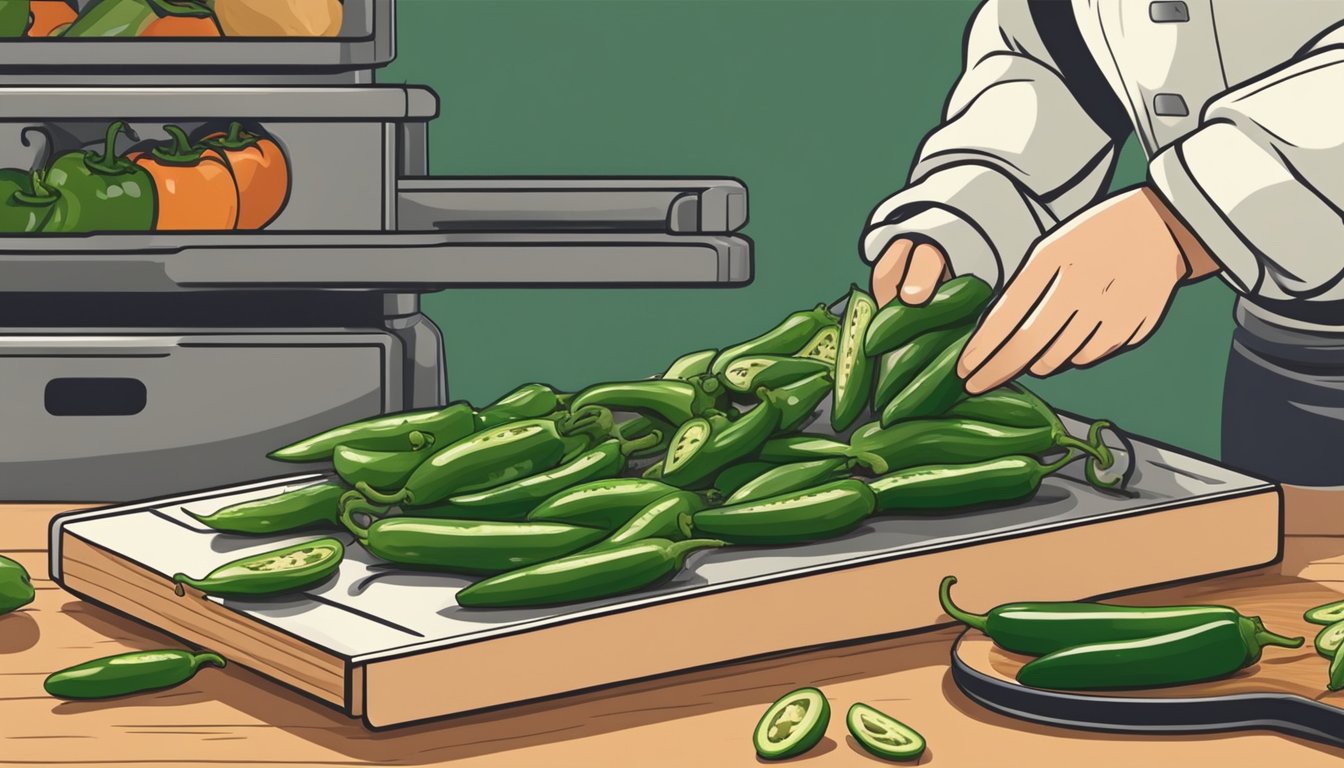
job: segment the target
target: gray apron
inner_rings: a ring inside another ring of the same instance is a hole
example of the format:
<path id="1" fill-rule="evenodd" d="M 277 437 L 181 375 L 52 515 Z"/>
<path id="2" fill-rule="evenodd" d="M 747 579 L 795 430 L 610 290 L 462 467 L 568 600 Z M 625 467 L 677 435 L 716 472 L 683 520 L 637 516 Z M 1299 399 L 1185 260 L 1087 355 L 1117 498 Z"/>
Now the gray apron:
<path id="1" fill-rule="evenodd" d="M 1255 302 L 1240 297 L 1235 310 L 1236 325 L 1226 372 L 1222 424 L 1222 462 L 1247 473 L 1286 484 L 1319 487 L 1344 486 L 1344 309 L 1335 302 Z"/>

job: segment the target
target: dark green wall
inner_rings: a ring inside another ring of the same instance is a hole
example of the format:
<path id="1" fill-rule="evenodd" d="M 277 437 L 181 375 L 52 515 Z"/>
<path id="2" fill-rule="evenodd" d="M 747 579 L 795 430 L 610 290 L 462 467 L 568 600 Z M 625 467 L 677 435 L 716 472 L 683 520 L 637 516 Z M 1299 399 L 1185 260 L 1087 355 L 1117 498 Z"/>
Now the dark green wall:
<path id="1" fill-rule="evenodd" d="M 742 179 L 750 189 L 751 220 L 747 232 L 756 242 L 756 280 L 737 290 L 458 290 L 426 297 L 426 310 L 445 332 L 451 394 L 484 402 L 523 380 L 544 380 L 567 388 L 602 379 L 648 375 L 685 350 L 733 342 L 771 325 L 789 311 L 842 296 L 851 281 L 867 281 L 856 250 L 857 233 L 874 203 L 900 185 L 919 139 L 933 125 L 959 69 L 963 29 L 976 3 L 951 0 L 399 0 L 399 57 L 379 80 L 425 84 L 439 93 L 443 114 L 431 127 L 431 171 L 443 175 L 593 174 L 730 175 Z M 1093 369 L 1037 382 L 1038 389 L 1062 408 L 1113 419 L 1129 429 L 1216 456 L 1222 371 L 1230 333 L 1230 292 L 1213 281 L 1185 290 L 1159 332 L 1146 346 Z M 1128 147 L 1119 184 L 1142 177 L 1142 155 Z"/>

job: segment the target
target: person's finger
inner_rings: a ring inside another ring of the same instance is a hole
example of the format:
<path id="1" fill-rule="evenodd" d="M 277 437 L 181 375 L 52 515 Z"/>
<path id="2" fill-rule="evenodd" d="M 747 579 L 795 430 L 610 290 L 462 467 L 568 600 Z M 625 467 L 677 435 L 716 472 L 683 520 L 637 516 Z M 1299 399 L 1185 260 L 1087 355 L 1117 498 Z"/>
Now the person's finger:
<path id="1" fill-rule="evenodd" d="M 895 299 L 907 270 L 907 265 L 914 243 L 910 239 L 902 238 L 892 242 L 874 266 L 871 284 L 873 297 L 878 306 L 883 306 Z"/>
<path id="2" fill-rule="evenodd" d="M 1078 367 L 1086 367 L 1106 359 L 1124 347 L 1127 339 L 1133 334 L 1133 330 L 1126 328 L 1117 331 L 1115 323 L 1103 321 L 1096 334 L 1072 357 L 1071 362 Z"/>
<path id="3" fill-rule="evenodd" d="M 1069 321 L 1073 313 L 1073 307 L 1063 306 L 1063 302 L 1049 302 L 1048 295 L 1011 334 L 1007 339 L 966 381 L 966 390 L 972 394 L 979 394 L 995 388 L 1017 377 L 1045 349 L 1054 341 Z"/>
<path id="4" fill-rule="evenodd" d="M 1054 340 L 1029 367 L 1030 373 L 1037 376 L 1047 376 L 1056 372 L 1067 363 L 1089 341 L 1100 326 L 1094 320 L 1081 318 L 1076 311 Z"/>
<path id="5" fill-rule="evenodd" d="M 902 303 L 912 306 L 923 305 L 931 299 L 947 271 L 946 257 L 938 247 L 929 243 L 921 243 L 914 248 L 909 258 L 905 276 L 900 285 L 899 294 Z"/>
<path id="6" fill-rule="evenodd" d="M 1033 263 L 1029 261 L 1016 275 L 990 309 L 981 325 L 968 342 L 958 362 L 957 375 L 968 380 L 1014 333 L 1027 319 L 1036 307 L 1043 302 L 1055 283 L 1057 272 L 1053 266 L 1033 268 Z"/>

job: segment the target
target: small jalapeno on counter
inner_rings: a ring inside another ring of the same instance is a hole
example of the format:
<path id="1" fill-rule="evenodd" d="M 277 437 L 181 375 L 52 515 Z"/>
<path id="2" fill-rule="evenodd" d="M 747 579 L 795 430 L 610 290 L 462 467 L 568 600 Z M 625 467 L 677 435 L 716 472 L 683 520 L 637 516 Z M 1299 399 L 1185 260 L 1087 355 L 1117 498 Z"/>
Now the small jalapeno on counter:
<path id="1" fill-rule="evenodd" d="M 222 668 L 226 666 L 226 660 L 214 653 L 194 653 L 187 651 L 169 649 L 131 652 L 100 658 L 53 673 L 44 680 L 44 688 L 48 694 L 59 698 L 81 700 L 110 698 L 170 688 L 188 682 L 202 666 L 210 665 Z"/>
<path id="2" fill-rule="evenodd" d="M 401 487 L 415 470 L 432 455 L 430 451 L 374 451 L 342 445 L 336 448 L 333 454 L 333 465 L 337 475 L 348 484 L 364 483 L 373 488 L 385 491 L 394 490 Z"/>
<path id="3" fill-rule="evenodd" d="M 688 488 L 706 484 L 722 468 L 754 453 L 777 430 L 781 416 L 780 410 L 765 396 L 766 390 L 762 390 L 757 394 L 764 399 L 734 422 L 718 416 L 688 421 L 675 434 L 663 467 L 663 480 L 672 485 Z"/>
<path id="4" fill-rule="evenodd" d="M 254 535 L 281 533 L 317 527 L 339 527 L 339 501 L 347 489 L 338 482 L 323 482 L 262 499 L 229 506 L 208 515 L 199 515 L 184 507 L 183 511 L 199 522 L 219 532 Z"/>
<path id="5" fill-rule="evenodd" d="M 519 387 L 483 409 L 476 416 L 476 429 L 483 430 L 502 425 L 514 421 L 542 418 L 564 407 L 563 400 L 566 399 L 550 386 L 537 383 L 530 383 Z"/>
<path id="6" fill-rule="evenodd" d="M 867 332 L 865 347 L 869 355 L 877 356 L 885 354 L 932 330 L 954 325 L 963 325 L 975 321 L 992 299 L 993 291 L 989 284 L 975 276 L 967 275 L 952 279 L 942 284 L 928 303 L 918 306 L 906 305 L 897 300 L 885 306 L 873 320 Z"/>
<path id="7" fill-rule="evenodd" d="M 1071 452 L 1052 463 L 1045 464 L 1030 456 L 1015 455 L 968 464 L 946 464 L 913 467 L 882 476 L 870 482 L 869 486 L 876 495 L 878 511 L 905 514 L 935 513 L 972 508 L 980 505 L 1018 502 L 1032 497 L 1038 490 L 1044 478 L 1085 455 L 1079 452 Z"/>
<path id="8" fill-rule="evenodd" d="M 823 361 L 800 357 L 773 355 L 740 357 L 727 367 L 721 378 L 727 388 L 736 394 L 754 394 L 760 386 L 772 389 L 796 382 L 801 379 L 821 373 L 828 373 L 832 367 Z"/>
<path id="9" fill-rule="evenodd" d="M 21 564 L 7 557 L 0 556 L 0 615 L 9 613 L 31 603 L 35 597 L 35 591 L 29 574 Z"/>
<path id="10" fill-rule="evenodd" d="M 905 388 L 899 391 L 881 411 L 881 423 L 884 427 L 912 419 L 937 417 L 942 415 L 955 404 L 968 396 L 964 383 L 957 374 L 956 367 L 961 354 L 973 331 L 967 330 L 939 353 L 928 366 L 918 373 Z"/>
<path id="11" fill-rule="evenodd" d="M 268 456 L 273 459 L 292 462 L 313 462 L 330 460 L 337 445 L 366 450 L 416 450 L 436 444 L 448 445 L 470 435 L 475 429 L 474 416 L 469 405 L 465 403 L 455 403 L 444 408 L 389 414 L 375 417 L 334 428 L 272 452 Z"/>
<path id="12" fill-rule="evenodd" d="M 1259 621 L 1251 619 L 1234 620 L 1223 618 L 1159 635 L 1133 639 L 1100 641 L 1056 650 L 1029 662 L 1018 671 L 1017 680 L 1025 685 L 1038 688 L 1073 690 L 1104 690 L 1179 685 L 1224 677 L 1257 662 L 1265 646 L 1299 648 L 1304 638 L 1289 638 L 1267 631 Z"/>
<path id="13" fill-rule="evenodd" d="M 865 348 L 865 337 L 868 328 L 878 310 L 875 301 L 864 291 L 855 285 L 851 290 L 841 330 L 834 375 L 831 427 L 837 432 L 842 432 L 849 428 L 870 403 L 874 382 L 870 353 Z"/>
<path id="14" fill-rule="evenodd" d="M 745 483 L 728 497 L 725 504 L 732 505 L 786 494 L 817 486 L 847 474 L 854 464 L 854 460 L 842 456 L 824 459 L 773 466 Z"/>
<path id="15" fill-rule="evenodd" d="M 780 413 L 780 423 L 776 431 L 788 432 L 802 427 L 815 413 L 832 389 L 830 374 L 826 372 L 819 372 L 774 389 L 767 389 L 760 393 L 761 398 L 769 399 Z"/>
<path id="16" fill-rule="evenodd" d="M 628 411 L 656 417 L 669 424 L 678 425 L 701 415 L 718 411 L 723 404 L 721 394 L 707 392 L 704 382 L 650 379 L 646 380 L 597 384 L 580 392 L 570 403 L 571 410 L 596 405 L 615 411 Z"/>
<path id="17" fill-rule="evenodd" d="M 1100 456 L 1096 447 L 1055 427 L 1017 428 L 963 419 L 914 419 L 887 427 L 875 422 L 861 427 L 851 436 L 850 450 L 870 461 L 879 475 L 921 465 L 974 463 L 1011 455 L 1044 455 L 1060 449 L 1076 449 L 1094 457 Z"/>
<path id="18" fill-rule="evenodd" d="M 875 756 L 886 760 L 905 761 L 918 759 L 926 750 L 926 741 L 918 732 L 892 717 L 864 703 L 854 703 L 847 713 L 846 724 L 850 733 L 864 749 Z"/>
<path id="19" fill-rule="evenodd" d="M 701 495 L 687 491 L 676 491 L 649 504 L 609 537 L 587 551 L 617 547 L 644 539 L 656 538 L 676 541 L 692 538 L 692 514 L 704 508 L 705 500 Z"/>
<path id="20" fill-rule="evenodd" d="M 876 502 L 873 492 L 861 480 L 843 479 L 796 492 L 700 511 L 693 516 L 693 525 L 696 535 L 713 537 L 737 545 L 781 545 L 807 543 L 840 536 L 853 530 L 863 523 L 875 510 Z"/>
<path id="21" fill-rule="evenodd" d="M 689 381 L 700 377 L 708 373 L 710 365 L 719 352 L 715 349 L 707 349 L 685 354 L 672 363 L 662 375 L 660 379 Z"/>
<path id="22" fill-rule="evenodd" d="M 743 486 L 763 474 L 781 465 L 762 461 L 749 461 L 730 465 L 717 474 L 712 485 L 716 492 L 725 497 L 731 496 Z"/>
<path id="23" fill-rule="evenodd" d="M 730 365 L 741 357 L 759 355 L 790 355 L 796 353 L 811 341 L 823 329 L 837 325 L 837 321 L 829 312 L 824 304 L 819 304 L 810 310 L 794 312 L 766 333 L 723 350 L 713 361 L 709 371 L 715 376 L 722 376 Z"/>
<path id="24" fill-rule="evenodd" d="M 753 746 L 760 757 L 767 760 L 783 760 L 803 754 L 817 745 L 823 737 L 830 720 L 830 705 L 823 693 L 816 688 L 806 687 L 789 692 L 770 705 L 760 719 L 753 733 Z"/>
<path id="25" fill-rule="evenodd" d="M 528 515 L 528 521 L 560 523 L 597 528 L 610 532 L 620 528 L 649 504 L 663 497 L 677 492 L 677 488 L 660 481 L 640 478 L 615 478 L 590 482 L 569 488 L 544 501 Z"/>
<path id="26" fill-rule="evenodd" d="M 673 576 L 683 568 L 687 556 L 697 551 L 725 546 L 724 542 L 710 539 L 690 539 L 679 541 L 651 538 L 613 547 L 578 553 L 505 573 L 476 582 L 456 593 L 457 604 L 464 607 L 527 607 L 565 604 L 615 596 L 647 588 Z"/>
<path id="27" fill-rule="evenodd" d="M 192 578 L 183 573 L 176 573 L 172 578 L 176 585 L 176 593 L 180 596 L 185 595 L 184 584 L 208 594 L 222 596 L 264 596 L 303 589 L 326 579 L 337 570 L 344 556 L 344 547 L 338 539 L 322 538 L 235 560 L 218 567 L 201 579 Z"/>
<path id="28" fill-rule="evenodd" d="M 905 344 L 881 356 L 879 361 L 873 400 L 875 410 L 880 412 L 945 350 L 963 336 L 970 329 L 961 325 L 927 332 L 916 337 Z M 968 414 L 967 418 L 976 418 Z M 1030 426 L 1034 424 L 1013 426 Z"/>

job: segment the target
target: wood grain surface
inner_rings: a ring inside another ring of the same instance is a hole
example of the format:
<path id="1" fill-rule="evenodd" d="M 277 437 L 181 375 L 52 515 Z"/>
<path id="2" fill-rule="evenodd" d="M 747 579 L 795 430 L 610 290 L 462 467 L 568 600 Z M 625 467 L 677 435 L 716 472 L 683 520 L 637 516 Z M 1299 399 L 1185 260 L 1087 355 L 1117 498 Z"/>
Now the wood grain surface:
<path id="1" fill-rule="evenodd" d="M 40 683 L 50 671 L 94 657 L 130 650 L 177 646 L 172 638 L 69 596 L 47 580 L 46 524 L 66 506 L 0 506 L 6 521 L 0 551 L 22 562 L 36 578 L 36 602 L 0 621 L 0 765 L 303 766 L 384 765 L 528 768 L 627 766 L 759 766 L 750 744 L 750 732 L 767 703 L 794 686 L 819 685 L 835 711 L 826 739 L 815 750 L 791 762 L 816 767 L 881 765 L 856 747 L 844 729 L 842 714 L 853 701 L 864 701 L 908 722 L 926 736 L 931 746 L 919 764 L 951 766 L 1209 766 L 1278 765 L 1305 768 L 1340 765 L 1344 752 L 1264 732 L 1168 737 L 1108 735 L 1031 725 L 988 712 L 963 697 L 950 680 L 947 661 L 956 630 L 940 630 L 901 638 L 774 658 L 375 734 L 343 714 L 237 667 L 204 670 L 192 681 L 171 691 L 106 702 L 61 702 L 45 696 Z M 1344 494 L 1285 494 L 1288 529 L 1306 532 L 1287 537 L 1282 565 L 1124 598 L 1133 603 L 1218 602 L 1255 604 L 1271 628 L 1291 630 L 1303 609 L 1344 593 L 1344 515 L 1335 510 Z M 884 610 L 876 593 L 860 606 L 863 610 Z M 1217 546 L 1217 530 L 1191 547 Z M 1295 652 L 1271 650 L 1266 659 L 1292 657 Z M 784 606 L 806 621 L 806 606 Z M 639 647 L 619 647 L 612 654 L 639 653 Z"/>

